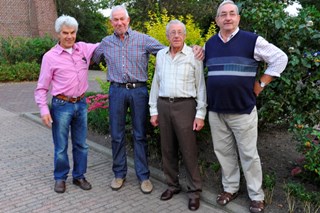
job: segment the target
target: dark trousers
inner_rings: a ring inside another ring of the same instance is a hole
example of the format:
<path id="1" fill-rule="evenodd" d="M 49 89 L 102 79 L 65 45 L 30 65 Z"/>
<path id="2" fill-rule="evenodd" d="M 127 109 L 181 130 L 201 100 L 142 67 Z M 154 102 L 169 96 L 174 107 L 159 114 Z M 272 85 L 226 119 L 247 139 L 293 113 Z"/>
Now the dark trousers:
<path id="1" fill-rule="evenodd" d="M 198 157 L 198 149 L 196 141 L 196 136 L 193 130 L 193 124 L 196 112 L 196 101 L 193 99 L 185 99 L 172 102 L 159 98 L 157 106 L 159 115 L 158 114 L 161 140 L 161 147 L 163 164 L 163 168 L 167 183 L 170 189 L 180 189 L 179 178 L 178 176 L 179 172 L 179 158 L 178 154 L 179 148 L 182 155 L 183 160 L 186 170 L 188 192 L 196 192 L 194 194 L 199 194 L 202 188 L 202 186 L 197 157 Z"/>

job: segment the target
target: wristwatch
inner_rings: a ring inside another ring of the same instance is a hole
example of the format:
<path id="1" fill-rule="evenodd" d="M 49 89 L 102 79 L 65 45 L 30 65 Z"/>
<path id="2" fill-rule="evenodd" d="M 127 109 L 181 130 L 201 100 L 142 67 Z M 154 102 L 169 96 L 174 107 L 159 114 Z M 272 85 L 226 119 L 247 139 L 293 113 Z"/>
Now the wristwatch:
<path id="1" fill-rule="evenodd" d="M 261 88 L 264 88 L 266 85 L 266 83 L 259 80 L 260 81 L 258 81 Z"/>

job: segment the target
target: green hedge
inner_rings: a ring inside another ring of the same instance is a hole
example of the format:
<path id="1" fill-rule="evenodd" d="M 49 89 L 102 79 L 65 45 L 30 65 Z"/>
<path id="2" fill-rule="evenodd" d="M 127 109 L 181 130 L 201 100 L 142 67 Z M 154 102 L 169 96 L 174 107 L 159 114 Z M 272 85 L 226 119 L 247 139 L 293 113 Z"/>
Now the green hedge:
<path id="1" fill-rule="evenodd" d="M 0 65 L 0 82 L 11 82 L 30 81 L 34 81 L 38 79 L 39 74 L 40 70 L 40 66 L 38 63 L 34 62 L 22 62 L 13 65 L 3 64 Z"/>
<path id="2" fill-rule="evenodd" d="M 20 37 L 13 38 L 12 36 L 8 38 L 0 38 L 0 61 L 2 65 L 3 63 L 10 64 L 15 64 L 21 62 L 30 62 L 35 61 L 40 64 L 43 54 L 52 48 L 56 43 L 56 41 L 49 37 L 30 38 Z"/>
<path id="3" fill-rule="evenodd" d="M 0 82 L 7 82 L 14 81 L 12 82 L 27 81 L 36 81 L 38 78 L 40 70 L 40 65 L 42 58 L 43 54 L 46 52 L 56 44 L 56 41 L 51 38 L 46 36 L 47 37 L 31 38 L 19 37 L 15 38 L 11 37 L 7 38 L 0 38 Z"/>

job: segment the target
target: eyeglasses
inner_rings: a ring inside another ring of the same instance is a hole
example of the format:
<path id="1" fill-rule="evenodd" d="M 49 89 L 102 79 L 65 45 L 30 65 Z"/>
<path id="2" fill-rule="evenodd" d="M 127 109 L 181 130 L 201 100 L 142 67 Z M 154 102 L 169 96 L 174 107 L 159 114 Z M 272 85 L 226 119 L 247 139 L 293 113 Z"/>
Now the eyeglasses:
<path id="1" fill-rule="evenodd" d="M 172 37 L 173 37 L 177 34 L 179 36 L 181 36 L 185 34 L 185 33 L 181 31 L 176 31 L 178 32 L 174 31 L 172 31 L 168 34 Z"/>
<path id="2" fill-rule="evenodd" d="M 225 13 L 227 12 L 223 12 L 218 16 L 224 19 L 227 18 L 228 15 L 232 18 L 236 17 L 238 14 L 235 12 Z"/>

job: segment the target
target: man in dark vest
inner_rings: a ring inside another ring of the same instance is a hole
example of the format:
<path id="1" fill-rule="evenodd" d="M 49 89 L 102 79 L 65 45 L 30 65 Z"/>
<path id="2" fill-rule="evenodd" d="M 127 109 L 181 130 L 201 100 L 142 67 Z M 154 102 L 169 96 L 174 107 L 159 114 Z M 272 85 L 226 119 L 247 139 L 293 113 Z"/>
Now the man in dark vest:
<path id="1" fill-rule="evenodd" d="M 257 149 L 257 129 L 258 119 L 256 105 L 256 98 L 271 81 L 275 77 L 279 77 L 285 68 L 287 63 L 288 59 L 285 53 L 275 46 L 256 34 L 240 30 L 238 26 L 240 21 L 239 11 L 237 5 L 232 1 L 227 0 L 221 3 L 217 11 L 216 22 L 220 29 L 219 33 L 210 38 L 205 45 L 205 63 L 208 69 L 207 90 L 209 118 L 213 142 L 214 150 L 217 157 L 222 168 L 222 178 L 223 192 L 218 195 L 217 199 L 217 203 L 221 205 L 225 205 L 236 197 L 238 193 L 240 182 L 240 171 L 237 150 L 239 155 L 243 172 L 246 179 L 248 193 L 251 200 L 250 208 L 250 212 L 264 212 L 264 193 L 262 189 L 262 171 L 260 159 Z M 268 65 L 264 73 L 260 78 L 256 78 L 259 61 L 265 61 Z"/>

